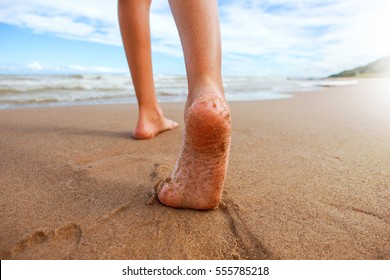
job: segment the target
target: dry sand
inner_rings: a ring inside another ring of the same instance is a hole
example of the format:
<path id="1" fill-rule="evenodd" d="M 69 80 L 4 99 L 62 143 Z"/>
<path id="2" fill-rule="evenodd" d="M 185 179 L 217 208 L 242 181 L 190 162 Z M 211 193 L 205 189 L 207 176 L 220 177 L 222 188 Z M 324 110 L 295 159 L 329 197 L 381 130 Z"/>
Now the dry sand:
<path id="1" fill-rule="evenodd" d="M 334 88 L 312 93 L 298 93 L 291 99 L 257 102 L 231 103 L 233 127 L 231 156 L 223 201 L 218 209 L 210 211 L 176 210 L 165 207 L 156 202 L 147 204 L 156 183 L 168 176 L 179 152 L 183 127 L 183 104 L 162 104 L 166 116 L 181 121 L 181 127 L 151 140 L 139 141 L 131 139 L 130 129 L 135 125 L 137 114 L 136 106 L 123 105 L 24 109 L 0 111 L 0 192 L 0 259 L 390 259 L 390 79 L 361 80 L 358 86 Z"/>

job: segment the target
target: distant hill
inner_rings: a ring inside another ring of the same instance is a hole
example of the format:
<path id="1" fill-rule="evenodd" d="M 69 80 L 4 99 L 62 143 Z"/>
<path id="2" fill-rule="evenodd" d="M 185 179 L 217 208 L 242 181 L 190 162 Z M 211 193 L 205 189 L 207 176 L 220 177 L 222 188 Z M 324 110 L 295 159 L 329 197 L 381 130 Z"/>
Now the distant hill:
<path id="1" fill-rule="evenodd" d="M 329 78 L 344 77 L 368 77 L 377 76 L 390 75 L 390 56 L 389 56 L 377 60 L 368 64 L 364 66 L 357 67 L 353 69 L 344 71 L 337 74 L 336 74 L 329 76 Z"/>

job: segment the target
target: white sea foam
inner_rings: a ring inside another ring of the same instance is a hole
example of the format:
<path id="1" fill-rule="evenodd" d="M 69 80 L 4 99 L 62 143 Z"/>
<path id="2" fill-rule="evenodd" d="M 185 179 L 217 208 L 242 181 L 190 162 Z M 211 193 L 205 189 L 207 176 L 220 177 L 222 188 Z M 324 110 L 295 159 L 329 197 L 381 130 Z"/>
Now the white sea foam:
<path id="1" fill-rule="evenodd" d="M 136 98 L 131 79 L 128 75 L 0 75 L 0 109 L 6 109 L 22 107 L 102 104 L 129 103 L 136 103 Z M 301 91 L 319 89 L 323 81 L 303 80 L 291 80 L 283 78 L 271 78 L 244 76 L 242 77 L 223 77 L 224 85 L 227 99 L 231 101 L 265 100 L 286 98 L 290 97 L 289 93 L 296 91 Z M 158 75 L 154 76 L 157 97 L 160 102 L 185 102 L 187 95 L 187 79 L 183 76 L 169 76 Z"/>

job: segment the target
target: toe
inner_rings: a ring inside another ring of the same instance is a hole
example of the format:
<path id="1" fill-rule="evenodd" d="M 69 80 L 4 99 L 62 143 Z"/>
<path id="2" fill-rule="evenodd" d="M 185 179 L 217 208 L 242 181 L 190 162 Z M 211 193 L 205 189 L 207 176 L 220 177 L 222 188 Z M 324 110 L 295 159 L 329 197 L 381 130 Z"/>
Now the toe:
<path id="1" fill-rule="evenodd" d="M 172 121 L 171 126 L 172 130 L 173 129 L 179 126 L 180 125 L 176 122 Z"/>

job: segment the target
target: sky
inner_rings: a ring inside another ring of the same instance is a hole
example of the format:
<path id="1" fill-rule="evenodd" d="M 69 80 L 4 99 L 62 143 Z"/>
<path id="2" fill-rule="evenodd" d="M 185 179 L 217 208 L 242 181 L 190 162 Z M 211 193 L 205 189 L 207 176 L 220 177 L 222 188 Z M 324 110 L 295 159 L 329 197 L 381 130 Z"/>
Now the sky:
<path id="1" fill-rule="evenodd" d="M 390 0 L 218 0 L 222 40 L 222 71 L 224 75 L 244 75 L 294 77 L 323 77 L 358 66 L 363 65 L 390 54 Z M 65 74 L 70 73 L 129 73 L 119 29 L 117 15 L 117 0 L 0 0 L 0 74 L 41 73 Z M 158 75 L 185 75 L 185 69 L 179 36 L 167 0 L 153 0 L 150 17 L 154 73 Z"/>

